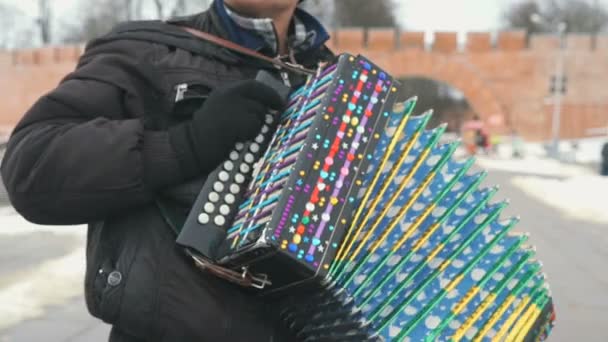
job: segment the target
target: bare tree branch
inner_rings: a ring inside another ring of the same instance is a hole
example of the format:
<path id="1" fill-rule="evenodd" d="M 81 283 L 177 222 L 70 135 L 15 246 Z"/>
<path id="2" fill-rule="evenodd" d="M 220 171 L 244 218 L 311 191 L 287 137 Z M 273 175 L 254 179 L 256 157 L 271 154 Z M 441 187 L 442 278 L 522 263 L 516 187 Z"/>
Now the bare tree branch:
<path id="1" fill-rule="evenodd" d="M 154 3 L 156 7 L 157 17 L 159 19 L 165 18 L 164 17 L 164 11 L 163 0 L 154 0 Z"/>
<path id="2" fill-rule="evenodd" d="M 134 20 L 134 1 L 132 0 L 124 0 L 124 4 L 126 16 L 126 20 Z"/>
<path id="3" fill-rule="evenodd" d="M 51 35 L 51 30 L 52 12 L 50 4 L 50 0 L 38 0 L 38 4 L 39 16 L 37 20 L 38 25 L 40 30 L 40 36 L 42 44 L 46 45 L 50 43 L 52 38 Z"/>
<path id="4" fill-rule="evenodd" d="M 81 3 L 80 12 L 83 14 L 79 17 L 82 21 L 74 23 L 68 33 L 62 38 L 62 42 L 67 43 L 78 43 L 85 42 L 109 32 L 114 26 L 123 21 L 127 20 L 128 16 L 134 16 L 133 11 L 130 15 L 125 1 L 126 0 L 99 0 L 98 6 L 91 7 L 86 3 Z"/>
<path id="5" fill-rule="evenodd" d="M 394 16 L 395 10 L 395 3 L 391 0 L 335 0 L 335 13 L 334 20 L 339 26 L 374 27 L 393 27 L 397 24 Z"/>
<path id="6" fill-rule="evenodd" d="M 597 1 L 592 4 L 584 0 L 547 0 L 543 1 L 527 0 L 526 1 L 514 4 L 505 10 L 504 15 L 508 27 L 514 28 L 525 29 L 528 34 L 551 31 L 553 28 L 549 25 L 545 25 L 534 23 L 531 18 L 532 14 L 539 14 L 548 22 L 556 23 L 562 21 L 566 23 L 568 32 L 589 33 L 596 33 L 607 27 L 608 23 L 608 10 Z"/>
<path id="7" fill-rule="evenodd" d="M 134 0 L 135 2 L 134 8 L 133 11 L 133 15 L 135 19 L 139 20 L 143 18 L 143 0 Z"/>
<path id="8" fill-rule="evenodd" d="M 562 1 L 552 0 L 544 14 L 545 17 L 565 22 L 567 25 L 567 32 L 588 33 L 596 33 L 605 28 L 608 23 L 608 13 L 605 7 L 599 5 L 599 1 L 593 4 L 583 0 L 574 0 Z"/>
<path id="9" fill-rule="evenodd" d="M 13 9 L 3 4 L 0 4 L 0 49 L 8 49 L 10 44 L 11 37 L 13 33 L 11 29 L 13 27 L 14 23 L 13 19 L 14 17 L 13 13 Z"/>
<path id="10" fill-rule="evenodd" d="M 176 3 L 171 12 L 171 17 L 173 17 L 183 15 L 186 13 L 186 0 L 177 0 Z"/>
<path id="11" fill-rule="evenodd" d="M 335 1 L 333 0 L 330 1 L 326 0 L 308 0 L 302 4 L 302 8 L 304 9 L 320 20 L 324 25 L 329 28 L 334 26 L 335 8 Z"/>

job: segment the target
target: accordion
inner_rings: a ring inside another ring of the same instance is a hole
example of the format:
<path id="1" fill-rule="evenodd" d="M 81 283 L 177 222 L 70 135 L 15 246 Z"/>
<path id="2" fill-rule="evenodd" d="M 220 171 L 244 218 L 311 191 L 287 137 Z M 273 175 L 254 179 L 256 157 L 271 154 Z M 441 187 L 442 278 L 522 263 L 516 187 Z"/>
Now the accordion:
<path id="1" fill-rule="evenodd" d="M 237 144 L 227 160 L 210 175 L 177 239 L 202 269 L 277 299 L 283 308 L 282 318 L 301 341 L 376 341 L 543 340 L 553 327 L 554 313 L 550 292 L 533 247 L 527 244 L 527 235 L 511 232 L 518 219 L 500 217 L 507 203 L 491 201 L 498 189 L 482 187 L 485 172 L 472 172 L 474 160 L 458 160 L 453 156 L 459 142 L 441 144 L 446 125 L 426 130 L 432 112 L 414 116 L 415 98 L 396 104 L 399 83 L 368 59 L 344 54 L 335 64 L 321 67 L 304 85 L 290 94 L 287 109 L 279 115 L 269 114 L 260 135 L 250 142 Z"/>

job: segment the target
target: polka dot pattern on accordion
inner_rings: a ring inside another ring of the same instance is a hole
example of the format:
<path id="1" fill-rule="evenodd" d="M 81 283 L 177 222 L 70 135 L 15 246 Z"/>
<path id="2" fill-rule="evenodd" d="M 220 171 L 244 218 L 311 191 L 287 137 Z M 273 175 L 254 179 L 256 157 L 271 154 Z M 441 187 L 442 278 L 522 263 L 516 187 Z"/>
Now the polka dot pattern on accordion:
<path id="1" fill-rule="evenodd" d="M 368 170 L 364 183 L 368 186 L 362 188 L 356 196 L 363 209 L 355 215 L 344 241 L 337 245 L 339 251 L 331 266 L 325 282 L 328 289 L 321 294 L 312 295 L 300 301 L 292 298 L 286 301 L 290 307 L 284 317 L 305 340 L 314 341 L 352 337 L 352 340 L 419 341 L 488 340 L 492 338 L 535 336 L 544 337 L 550 329 L 550 295 L 538 262 L 534 258 L 534 250 L 526 244 L 527 235 L 510 232 L 519 219 L 504 219 L 499 215 L 508 203 L 491 201 L 498 188 L 481 188 L 485 173 L 471 173 L 472 160 L 459 161 L 452 157 L 457 143 L 441 145 L 437 142 L 446 127 L 424 130 L 431 113 L 410 117 L 412 100 L 403 112 L 393 113 L 377 148 L 377 152 L 390 150 L 391 141 L 394 145 L 392 154 L 375 153 Z"/>

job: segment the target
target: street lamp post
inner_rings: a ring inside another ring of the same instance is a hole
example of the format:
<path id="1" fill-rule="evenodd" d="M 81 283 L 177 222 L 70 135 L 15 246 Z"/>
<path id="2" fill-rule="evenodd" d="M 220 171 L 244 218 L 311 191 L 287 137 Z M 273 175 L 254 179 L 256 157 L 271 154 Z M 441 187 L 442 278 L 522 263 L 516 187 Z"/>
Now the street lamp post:
<path id="1" fill-rule="evenodd" d="M 562 99 L 563 95 L 562 92 L 564 88 L 565 75 L 564 70 L 564 38 L 566 29 L 566 25 L 563 22 L 558 25 L 557 30 L 558 34 L 559 46 L 557 55 L 555 73 L 555 81 L 553 95 L 554 103 L 554 107 L 552 119 L 552 153 L 555 158 L 559 158 L 559 149 L 560 133 L 561 119 Z"/>
<path id="2" fill-rule="evenodd" d="M 561 21 L 556 24 L 547 20 L 540 15 L 536 13 L 531 16 L 531 20 L 535 23 L 550 26 L 557 34 L 559 44 L 556 59 L 554 75 L 554 81 L 552 89 L 553 103 L 553 109 L 551 131 L 551 140 L 550 155 L 556 158 L 559 158 L 559 152 L 560 132 L 563 90 L 565 85 L 564 51 L 565 35 L 567 27 L 566 23 Z"/>

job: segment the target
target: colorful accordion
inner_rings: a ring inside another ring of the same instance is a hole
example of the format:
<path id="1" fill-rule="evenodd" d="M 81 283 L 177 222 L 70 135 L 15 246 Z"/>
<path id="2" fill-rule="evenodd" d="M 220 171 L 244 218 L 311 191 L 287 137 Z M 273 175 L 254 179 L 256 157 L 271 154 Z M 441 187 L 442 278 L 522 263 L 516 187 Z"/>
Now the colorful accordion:
<path id="1" fill-rule="evenodd" d="M 229 160 L 210 176 L 178 238 L 178 243 L 186 247 L 199 266 L 221 277 L 260 289 L 262 294 L 278 298 L 284 309 L 281 316 L 301 341 L 439 341 L 450 340 L 535 341 L 545 339 L 553 325 L 553 304 L 533 248 L 526 244 L 527 235 L 510 232 L 518 220 L 500 218 L 506 203 L 491 201 L 498 189 L 481 187 L 485 172 L 472 173 L 473 160 L 460 161 L 452 157 L 459 143 L 439 144 L 446 126 L 425 130 L 432 113 L 413 117 L 414 99 L 395 105 L 398 85 L 391 76 L 364 58 L 342 55 L 337 63 L 323 68 L 302 87 L 291 94 L 288 109 L 276 120 L 271 117 L 256 141 L 236 146 Z"/>

